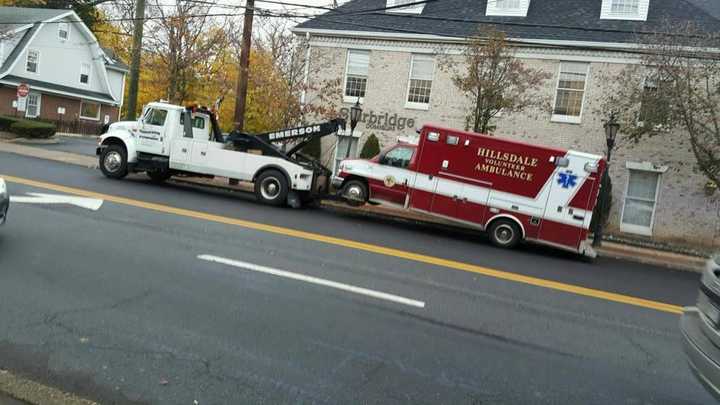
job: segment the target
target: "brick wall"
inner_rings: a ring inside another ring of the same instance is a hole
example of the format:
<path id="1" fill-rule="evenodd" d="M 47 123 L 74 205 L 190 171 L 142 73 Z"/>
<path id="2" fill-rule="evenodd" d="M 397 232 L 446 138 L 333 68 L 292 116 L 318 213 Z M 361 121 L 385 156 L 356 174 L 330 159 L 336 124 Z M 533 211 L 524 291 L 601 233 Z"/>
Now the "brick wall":
<path id="1" fill-rule="evenodd" d="M 710 247 L 720 247 L 720 195 L 706 196 L 703 187 L 707 180 L 695 170 L 693 157 L 682 131 L 659 138 L 647 139 L 637 145 L 620 138 L 614 152 L 610 171 L 613 182 L 613 207 L 609 231 L 620 234 L 619 224 L 628 178 L 627 162 L 645 162 L 668 166 L 669 170 L 662 175 L 652 235 L 652 240 Z M 374 133 L 380 140 L 382 147 L 394 144 L 398 136 L 415 135 L 414 128 L 393 129 L 381 128 L 371 124 L 372 116 L 389 114 L 404 118 L 407 124 L 411 119 L 415 128 L 431 122 L 461 129 L 465 128 L 465 118 L 469 102 L 452 84 L 450 73 L 436 67 L 432 88 L 430 107 L 427 111 L 410 109 L 405 107 L 411 56 L 410 52 L 386 50 L 371 50 L 367 89 L 363 105 L 365 122 L 360 122 L 356 131 L 361 131 L 360 148 L 369 134 Z M 603 124 L 606 115 L 601 110 L 601 103 L 609 90 L 606 81 L 623 68 L 623 63 L 590 63 L 590 67 L 581 124 L 553 123 L 549 111 L 529 111 L 519 114 L 506 114 L 496 119 L 497 136 L 551 146 L 574 149 L 599 154 L 605 154 L 605 139 Z M 309 80 L 311 85 L 318 85 L 324 81 L 344 77 L 347 48 L 312 46 L 311 51 Z M 557 60 L 545 59 L 524 59 L 528 65 L 548 72 L 552 75 L 541 92 L 553 101 L 561 55 Z M 326 162 L 331 162 L 336 139 L 329 137 L 323 140 L 323 157 Z M 337 110 L 348 108 L 353 104 L 338 102 L 334 106 Z M 319 99 L 311 90 L 308 95 L 308 102 Z"/>
<path id="2" fill-rule="evenodd" d="M 86 119 L 80 117 L 80 112 L 81 100 L 49 94 L 41 93 L 40 112 L 38 118 L 63 122 L 59 126 L 58 132 L 70 129 L 76 129 L 82 132 L 87 132 L 87 129 L 102 125 L 103 124 L 105 115 L 108 115 L 111 123 L 117 121 L 118 113 L 118 107 L 104 104 L 101 104 L 100 111 L 99 120 Z M 0 114 L 15 116 L 24 116 L 24 112 L 19 112 L 11 106 L 16 99 L 16 87 L 0 86 Z M 65 114 L 59 114 L 57 110 L 61 107 L 65 109 Z"/>

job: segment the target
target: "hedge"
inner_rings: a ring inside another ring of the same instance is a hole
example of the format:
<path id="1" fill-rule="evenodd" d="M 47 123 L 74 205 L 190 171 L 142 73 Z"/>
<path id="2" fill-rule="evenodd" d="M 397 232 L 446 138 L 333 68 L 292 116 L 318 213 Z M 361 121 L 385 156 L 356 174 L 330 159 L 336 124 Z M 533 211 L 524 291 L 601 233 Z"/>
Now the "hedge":
<path id="1" fill-rule="evenodd" d="M 12 124 L 21 120 L 21 118 L 12 117 L 6 116 L 0 116 L 0 131 L 9 131 Z"/>
<path id="2" fill-rule="evenodd" d="M 10 125 L 9 131 L 22 137 L 33 138 L 48 138 L 53 136 L 56 131 L 55 125 L 39 121 L 25 120 L 19 120 Z"/>

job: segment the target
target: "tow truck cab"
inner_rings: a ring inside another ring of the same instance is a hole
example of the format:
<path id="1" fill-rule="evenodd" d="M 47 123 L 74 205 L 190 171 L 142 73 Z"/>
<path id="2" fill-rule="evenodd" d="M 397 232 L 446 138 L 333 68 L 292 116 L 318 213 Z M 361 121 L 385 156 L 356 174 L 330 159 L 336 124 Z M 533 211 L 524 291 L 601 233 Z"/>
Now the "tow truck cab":
<path id="1" fill-rule="evenodd" d="M 261 201 L 273 205 L 285 204 L 291 191 L 306 193 L 311 192 L 316 175 L 314 169 L 279 153 L 265 153 L 260 150 L 238 150 L 228 146 L 220 131 L 212 111 L 202 108 L 190 108 L 159 102 L 154 102 L 147 105 L 138 121 L 115 122 L 100 139 L 97 151 L 100 169 L 109 178 L 122 178 L 130 172 L 146 172 L 150 178 L 156 181 L 163 181 L 174 175 L 212 177 L 217 176 L 231 178 L 255 183 L 256 194 Z"/>

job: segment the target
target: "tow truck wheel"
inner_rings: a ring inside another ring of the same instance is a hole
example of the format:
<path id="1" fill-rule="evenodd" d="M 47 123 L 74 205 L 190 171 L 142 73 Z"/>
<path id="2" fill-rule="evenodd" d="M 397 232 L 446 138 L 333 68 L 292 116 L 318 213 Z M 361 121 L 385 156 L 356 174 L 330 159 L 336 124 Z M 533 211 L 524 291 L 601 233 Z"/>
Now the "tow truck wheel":
<path id="1" fill-rule="evenodd" d="M 255 194 L 259 201 L 266 204 L 277 206 L 283 205 L 286 201 L 289 189 L 287 180 L 283 174 L 276 170 L 267 170 L 259 175 L 255 182 Z"/>
<path id="2" fill-rule="evenodd" d="M 162 183 L 169 179 L 172 176 L 169 170 L 156 170 L 154 171 L 148 171 L 146 172 L 147 176 L 151 179 L 152 182 L 157 183 Z"/>
<path id="3" fill-rule="evenodd" d="M 493 221 L 489 228 L 489 236 L 492 243 L 496 246 L 503 248 L 513 248 L 518 244 L 521 238 L 521 231 L 518 225 L 513 220 L 502 218 Z"/>
<path id="4" fill-rule="evenodd" d="M 348 204 L 352 206 L 358 207 L 363 205 L 367 202 L 368 198 L 368 190 L 367 185 L 363 182 L 359 180 L 349 180 L 343 187 L 342 191 L 342 195 Z"/>
<path id="5" fill-rule="evenodd" d="M 106 147 L 101 154 L 99 164 L 101 170 L 106 177 L 116 179 L 120 179 L 126 176 L 128 172 L 127 165 L 127 154 L 124 148 L 120 145 L 113 144 Z"/>

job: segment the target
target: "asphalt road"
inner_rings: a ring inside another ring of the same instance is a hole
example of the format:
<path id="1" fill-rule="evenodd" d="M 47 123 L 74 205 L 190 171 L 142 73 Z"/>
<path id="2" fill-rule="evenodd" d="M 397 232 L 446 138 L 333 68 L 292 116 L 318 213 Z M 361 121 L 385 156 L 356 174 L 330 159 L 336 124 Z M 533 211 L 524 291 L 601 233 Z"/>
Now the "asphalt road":
<path id="1" fill-rule="evenodd" d="M 229 221 L 222 223 L 106 201 L 97 212 L 65 205 L 12 204 L 8 224 L 0 230 L 0 368 L 5 367 L 106 403 L 228 404 L 245 403 L 359 403 L 512 404 L 522 403 L 643 404 L 712 404 L 712 400 L 690 374 L 682 352 L 678 315 L 514 282 L 367 251 L 258 230 Z M 275 209 L 256 204 L 249 195 L 200 189 L 176 184 L 154 186 L 140 177 L 111 182 L 94 170 L 0 153 L 0 174 L 74 187 L 120 197 L 358 241 L 676 305 L 693 304 L 699 275 L 606 259 L 590 264 L 566 254 L 528 246 L 512 253 L 492 248 L 481 236 L 401 222 L 392 223 L 325 210 Z M 10 193 L 55 192 L 10 182 Z M 240 262 L 241 267 L 199 259 L 208 255 Z M 345 290 L 307 282 L 318 278 L 344 284 Z M 303 280 L 280 277 L 278 270 L 306 276 Z M 358 293 L 357 288 L 372 289 L 376 296 Z"/>

